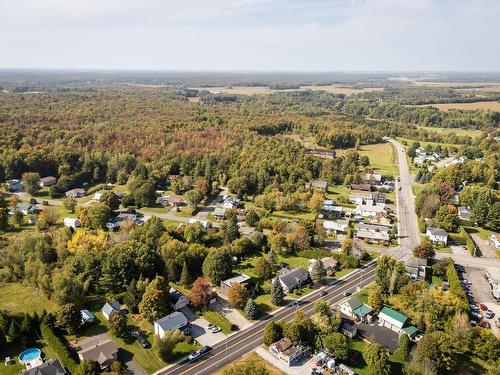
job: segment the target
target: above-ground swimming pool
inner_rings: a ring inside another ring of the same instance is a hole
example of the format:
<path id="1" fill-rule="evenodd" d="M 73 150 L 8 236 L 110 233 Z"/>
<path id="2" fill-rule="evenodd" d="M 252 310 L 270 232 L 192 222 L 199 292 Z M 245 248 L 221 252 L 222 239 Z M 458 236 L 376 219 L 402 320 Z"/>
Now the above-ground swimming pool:
<path id="1" fill-rule="evenodd" d="M 19 361 L 23 364 L 24 364 L 37 360 L 41 359 L 41 350 L 37 348 L 31 348 L 22 352 L 19 356 Z"/>

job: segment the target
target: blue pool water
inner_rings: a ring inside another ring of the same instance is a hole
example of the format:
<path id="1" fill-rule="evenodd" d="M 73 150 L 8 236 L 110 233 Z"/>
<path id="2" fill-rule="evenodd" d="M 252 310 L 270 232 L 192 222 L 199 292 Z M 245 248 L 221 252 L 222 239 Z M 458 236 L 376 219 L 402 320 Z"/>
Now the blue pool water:
<path id="1" fill-rule="evenodd" d="M 24 364 L 40 358 L 41 357 L 41 353 L 40 349 L 36 348 L 31 348 L 22 352 L 19 356 L 19 361 Z"/>

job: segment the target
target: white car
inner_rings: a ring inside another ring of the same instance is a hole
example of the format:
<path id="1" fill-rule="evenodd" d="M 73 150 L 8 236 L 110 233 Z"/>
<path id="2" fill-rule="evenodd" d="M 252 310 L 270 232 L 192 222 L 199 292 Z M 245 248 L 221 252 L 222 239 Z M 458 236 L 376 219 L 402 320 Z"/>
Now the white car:
<path id="1" fill-rule="evenodd" d="M 483 312 L 483 316 L 487 319 L 491 319 L 494 315 L 493 311 L 488 309 L 488 310 Z"/>

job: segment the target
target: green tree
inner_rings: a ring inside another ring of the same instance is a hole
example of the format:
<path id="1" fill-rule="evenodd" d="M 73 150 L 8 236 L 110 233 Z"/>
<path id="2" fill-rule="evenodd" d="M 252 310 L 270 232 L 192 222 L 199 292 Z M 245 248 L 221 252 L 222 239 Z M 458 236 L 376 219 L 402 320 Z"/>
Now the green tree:
<path id="1" fill-rule="evenodd" d="M 350 339 L 338 332 L 334 332 L 322 338 L 323 347 L 327 349 L 331 352 L 335 359 L 342 361 L 346 361 L 349 359 L 352 349 L 352 345 Z"/>
<path id="2" fill-rule="evenodd" d="M 188 266 L 186 261 L 184 261 L 180 279 L 180 281 L 179 281 L 182 286 L 188 287 L 191 283 L 191 278 Z"/>
<path id="3" fill-rule="evenodd" d="M 390 372 L 390 365 L 388 361 L 388 356 L 385 350 L 382 346 L 377 343 L 373 343 L 366 346 L 363 352 L 363 357 L 367 364 L 371 374 L 376 375 L 388 375 Z"/>
<path id="4" fill-rule="evenodd" d="M 81 324 L 81 315 L 80 311 L 75 304 L 69 303 L 60 307 L 56 314 L 56 323 L 57 327 L 65 331 L 69 334 L 75 334 L 79 328 Z"/>
<path id="5" fill-rule="evenodd" d="M 273 271 L 272 267 L 268 260 L 265 257 L 261 257 L 257 259 L 254 270 L 259 279 L 264 280 L 268 280 L 272 277 Z"/>
<path id="6" fill-rule="evenodd" d="M 398 340 L 398 346 L 397 353 L 405 362 L 408 361 L 410 353 L 410 341 L 408 335 L 404 334 L 401 334 Z"/>
<path id="7" fill-rule="evenodd" d="M 18 226 L 21 226 L 24 222 L 24 214 L 19 210 L 15 210 L 17 211 L 14 211 L 13 219 L 15 224 Z"/>
<path id="8" fill-rule="evenodd" d="M 244 362 L 242 363 L 234 363 L 227 366 L 222 370 L 222 375 L 271 375 L 271 374 L 264 364 L 260 362 Z"/>
<path id="9" fill-rule="evenodd" d="M 415 362 L 422 364 L 425 359 L 427 359 L 434 362 L 439 373 L 446 371 L 452 371 L 455 365 L 454 355 L 453 353 L 452 344 L 446 334 L 440 331 L 427 332 L 418 343 L 414 355 Z"/>
<path id="10" fill-rule="evenodd" d="M 7 342 L 13 343 L 14 342 L 19 338 L 20 333 L 20 329 L 15 319 L 13 317 L 12 319 L 6 334 L 7 338 Z"/>
<path id="11" fill-rule="evenodd" d="M 113 314 L 110 319 L 109 321 L 110 327 L 110 332 L 115 336 L 121 338 L 128 337 L 129 335 L 128 327 L 127 322 L 127 317 L 123 314 Z"/>
<path id="12" fill-rule="evenodd" d="M 236 217 L 237 216 L 233 215 L 229 217 L 229 219 L 223 224 L 224 242 L 225 244 L 229 244 L 240 237 L 239 229 L 237 223 Z"/>
<path id="13" fill-rule="evenodd" d="M 382 308 L 384 304 L 384 299 L 382 294 L 379 289 L 380 288 L 375 288 L 371 289 L 368 295 L 368 305 L 371 306 L 374 311 L 375 312 L 379 312 Z"/>
<path id="14" fill-rule="evenodd" d="M 458 229 L 459 221 L 457 214 L 457 210 L 455 206 L 451 205 L 443 205 L 437 210 L 435 218 L 437 221 L 439 227 L 447 231 L 454 232 Z"/>
<path id="15" fill-rule="evenodd" d="M 196 222 L 198 223 L 190 224 L 186 225 L 184 229 L 184 237 L 187 243 L 202 243 L 205 235 L 205 230 L 200 222 Z"/>
<path id="16" fill-rule="evenodd" d="M 124 303 L 125 303 L 131 312 L 136 313 L 138 312 L 138 308 L 144 292 L 144 290 L 140 291 L 137 287 L 137 282 L 134 278 L 130 283 L 125 294 L 123 298 Z"/>
<path id="17" fill-rule="evenodd" d="M 97 203 L 92 205 L 86 209 L 86 216 L 79 216 L 83 226 L 93 229 L 101 229 L 105 228 L 107 222 L 110 220 L 112 212 L 108 205 L 101 203 Z"/>
<path id="18" fill-rule="evenodd" d="M 139 311 L 143 318 L 151 322 L 160 318 L 170 313 L 168 284 L 164 278 L 158 275 L 147 287 L 139 305 Z"/>
<path id="19" fill-rule="evenodd" d="M 105 204 L 113 211 L 118 209 L 120 205 L 120 200 L 116 194 L 113 191 L 107 190 L 102 193 L 102 194 L 99 200 L 100 203 L 104 203 Z"/>
<path id="20" fill-rule="evenodd" d="M 278 259 L 276 254 L 271 248 L 267 254 L 267 259 L 273 270 L 273 271 L 277 269 L 278 265 Z"/>
<path id="21" fill-rule="evenodd" d="M 255 299 L 249 298 L 245 306 L 244 311 L 246 317 L 251 320 L 255 320 L 256 319 L 258 315 L 258 311 L 257 306 L 254 300 Z"/>
<path id="22" fill-rule="evenodd" d="M 3 193 L 0 192 L 0 231 L 4 231 L 8 229 L 9 223 L 8 221 L 9 217 L 9 212 L 7 203 L 3 194 Z"/>
<path id="23" fill-rule="evenodd" d="M 90 360 L 86 359 L 79 364 L 74 373 L 76 375 L 99 375 L 101 371 L 100 372 L 100 367 L 97 362 Z"/>
<path id="24" fill-rule="evenodd" d="M 314 264 L 312 269 L 311 276 L 312 280 L 316 283 L 320 283 L 320 284 L 324 283 L 326 276 L 326 270 L 325 270 L 323 262 L 321 260 L 317 260 Z"/>
<path id="25" fill-rule="evenodd" d="M 183 341 L 183 336 L 181 332 L 177 330 L 173 331 L 167 331 L 162 338 L 155 337 L 154 345 L 154 349 L 159 358 L 165 362 L 169 362 L 172 358 L 174 349 L 177 344 Z"/>
<path id="26" fill-rule="evenodd" d="M 84 282 L 82 275 L 74 276 L 70 272 L 66 271 L 62 271 L 53 275 L 53 298 L 61 305 L 72 303 L 77 305 L 81 303 L 83 298 L 86 294 L 88 288 L 88 284 Z"/>
<path id="27" fill-rule="evenodd" d="M 202 199 L 202 196 L 198 190 L 194 189 L 189 191 L 186 194 L 186 199 L 189 204 L 195 209 L 197 208 Z"/>
<path id="28" fill-rule="evenodd" d="M 220 285 L 220 281 L 227 279 L 231 275 L 232 271 L 232 261 L 231 257 L 229 253 L 223 249 L 214 250 L 209 252 L 203 263 L 203 275 L 209 279 L 214 285 Z"/>
<path id="29" fill-rule="evenodd" d="M 266 324 L 264 331 L 264 336 L 263 340 L 265 345 L 269 346 L 273 343 L 278 341 L 283 338 L 283 330 L 282 325 L 273 321 L 271 321 Z"/>
<path id="30" fill-rule="evenodd" d="M 271 301 L 274 305 L 279 306 L 283 305 L 284 299 L 284 292 L 281 284 L 278 277 L 277 277 L 273 280 L 271 290 L 270 296 L 271 294 Z"/>
<path id="31" fill-rule="evenodd" d="M 249 210 L 246 215 L 245 218 L 245 222 L 247 225 L 252 227 L 257 225 L 260 219 L 259 215 L 253 210 Z"/>
<path id="32" fill-rule="evenodd" d="M 77 206 L 77 200 L 73 198 L 64 198 L 63 201 L 63 206 L 64 206 L 66 210 L 71 211 L 69 212 L 74 213 Z"/>
<path id="33" fill-rule="evenodd" d="M 25 190 L 28 194 L 33 195 L 37 193 L 40 189 L 39 183 L 40 179 L 40 177 L 39 173 L 33 172 L 27 172 L 22 175 L 22 179 L 24 186 Z"/>

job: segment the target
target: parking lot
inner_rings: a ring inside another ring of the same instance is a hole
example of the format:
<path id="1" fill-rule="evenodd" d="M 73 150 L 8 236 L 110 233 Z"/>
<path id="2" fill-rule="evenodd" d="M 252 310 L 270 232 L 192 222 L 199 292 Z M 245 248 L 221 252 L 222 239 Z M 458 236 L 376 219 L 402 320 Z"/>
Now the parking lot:
<path id="1" fill-rule="evenodd" d="M 191 331 L 193 338 L 199 343 L 204 346 L 206 345 L 213 346 L 218 343 L 224 341 L 226 337 L 222 332 L 214 333 L 210 332 L 208 328 L 209 322 L 205 319 L 201 317 L 197 317 L 187 306 L 181 310 L 192 324 Z"/>
<path id="2" fill-rule="evenodd" d="M 494 312 L 494 316 L 489 319 L 484 318 L 484 320 L 488 321 L 494 334 L 498 337 L 500 337 L 500 330 L 494 323 L 500 315 L 500 304 L 497 303 L 492 296 L 490 286 L 484 275 L 484 270 L 470 267 L 465 267 L 466 272 L 462 274 L 463 278 L 469 282 L 469 288 L 473 302 L 478 307 L 480 303 L 485 305 Z"/>

